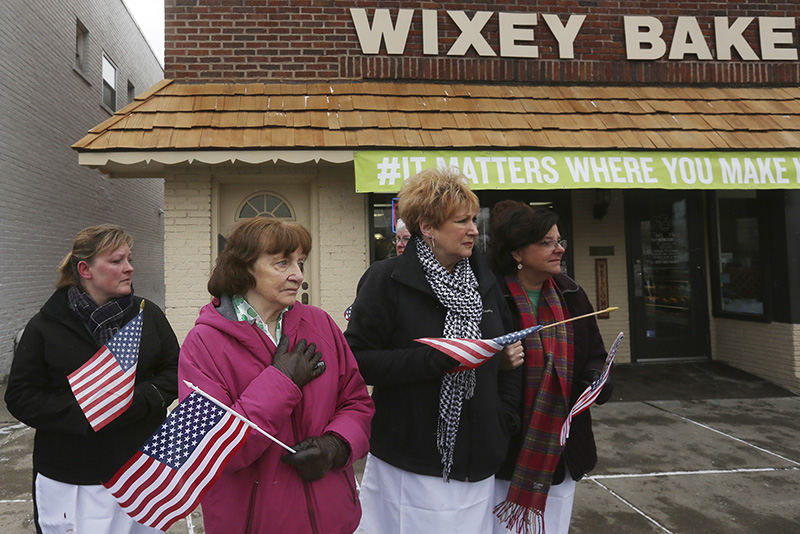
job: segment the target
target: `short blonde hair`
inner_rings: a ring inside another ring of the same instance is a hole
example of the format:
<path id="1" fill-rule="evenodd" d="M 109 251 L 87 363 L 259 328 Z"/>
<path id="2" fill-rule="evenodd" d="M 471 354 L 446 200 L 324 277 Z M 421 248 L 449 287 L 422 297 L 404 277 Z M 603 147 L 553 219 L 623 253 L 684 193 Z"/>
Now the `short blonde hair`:
<path id="1" fill-rule="evenodd" d="M 220 298 L 223 294 L 232 295 L 242 295 L 256 285 L 256 280 L 250 273 L 250 269 L 262 254 L 283 254 L 287 256 L 299 249 L 305 255 L 309 254 L 312 244 L 312 239 L 309 231 L 300 224 L 267 217 L 257 217 L 241 221 L 235 226 L 218 257 L 207 287 L 210 294 Z"/>
<path id="2" fill-rule="evenodd" d="M 430 169 L 421 172 L 410 178 L 403 186 L 398 194 L 399 202 L 399 213 L 410 233 L 417 236 L 421 235 L 420 226 L 421 221 L 428 221 L 436 228 L 440 227 L 445 221 L 461 210 L 467 209 L 477 212 L 480 206 L 477 196 L 469 188 L 466 183 L 466 177 L 456 169 Z"/>
<path id="3" fill-rule="evenodd" d="M 85 228 L 79 231 L 74 240 L 71 251 L 64 258 L 58 267 L 59 277 L 55 287 L 60 288 L 80 285 L 80 277 L 77 266 L 80 261 L 90 262 L 98 255 L 108 250 L 114 250 L 126 244 L 129 248 L 133 246 L 133 238 L 120 227 L 112 224 L 104 224 Z"/>

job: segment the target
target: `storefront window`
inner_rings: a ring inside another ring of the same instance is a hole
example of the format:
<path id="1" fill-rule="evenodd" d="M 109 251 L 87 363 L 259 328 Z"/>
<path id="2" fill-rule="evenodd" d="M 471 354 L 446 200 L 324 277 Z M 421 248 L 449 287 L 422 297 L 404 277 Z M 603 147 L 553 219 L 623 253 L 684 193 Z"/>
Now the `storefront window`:
<path id="1" fill-rule="evenodd" d="M 715 249 L 716 255 L 711 259 L 716 263 L 717 273 L 715 303 L 716 311 L 725 314 L 747 315 L 761 317 L 765 312 L 765 304 L 764 269 L 759 228 L 757 193 L 753 191 L 728 191 L 717 193 L 715 203 Z"/>

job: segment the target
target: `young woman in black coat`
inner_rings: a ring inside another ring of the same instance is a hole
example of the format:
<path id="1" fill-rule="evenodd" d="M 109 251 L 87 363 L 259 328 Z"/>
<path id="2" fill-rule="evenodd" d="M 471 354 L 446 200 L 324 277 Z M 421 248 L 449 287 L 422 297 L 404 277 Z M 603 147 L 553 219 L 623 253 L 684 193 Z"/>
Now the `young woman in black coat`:
<path id="1" fill-rule="evenodd" d="M 153 303 L 133 295 L 131 254 L 132 238 L 116 225 L 102 225 L 84 229 L 77 234 L 71 251 L 61 263 L 56 291 L 27 325 L 16 349 L 10 372 L 5 398 L 9 411 L 20 421 L 36 429 L 33 454 L 34 480 L 34 516 L 38 532 L 144 533 L 157 531 L 134 522 L 120 507 L 101 483 L 110 479 L 160 425 L 166 415 L 166 407 L 177 397 L 178 342 L 163 312 Z M 67 377 L 85 363 L 121 328 L 138 314 L 144 300 L 143 319 L 132 401 L 125 411 L 101 428 L 93 429 L 71 390 Z"/>
<path id="2" fill-rule="evenodd" d="M 515 532 L 521 524 L 528 525 L 531 532 L 568 533 L 576 481 L 595 466 L 597 459 L 589 409 L 573 418 L 569 437 L 564 448 L 558 444 L 561 425 L 580 393 L 599 376 L 606 354 L 595 318 L 590 317 L 541 331 L 524 339 L 523 348 L 506 360 L 506 366 L 523 369 L 523 396 L 518 408 L 522 419 L 522 430 L 512 438 L 505 463 L 496 477 L 496 511 L 502 522 L 496 525 L 494 533 Z M 567 243 L 562 239 L 557 225 L 558 217 L 552 210 L 532 207 L 521 202 L 508 200 L 497 203 L 492 210 L 490 223 L 491 233 L 492 262 L 513 316 L 516 329 L 554 322 L 592 312 L 592 307 L 583 289 L 573 280 L 561 273 L 561 262 Z M 611 386 L 607 384 L 597 401 L 600 405 L 610 396 Z"/>

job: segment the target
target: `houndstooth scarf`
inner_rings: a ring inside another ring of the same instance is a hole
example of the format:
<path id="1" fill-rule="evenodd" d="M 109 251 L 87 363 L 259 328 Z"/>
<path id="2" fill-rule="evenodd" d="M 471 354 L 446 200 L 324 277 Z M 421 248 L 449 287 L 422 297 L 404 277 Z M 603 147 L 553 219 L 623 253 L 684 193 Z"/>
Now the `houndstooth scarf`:
<path id="1" fill-rule="evenodd" d="M 437 261 L 431 250 L 422 239 L 415 239 L 418 258 L 426 278 L 438 300 L 447 310 L 443 334 L 447 338 L 462 338 L 481 339 L 481 334 L 479 326 L 483 309 L 481 297 L 477 289 L 478 283 L 467 257 L 457 262 L 450 273 Z M 437 433 L 437 446 L 442 459 L 444 481 L 448 481 L 453 462 L 456 436 L 460 420 L 463 402 L 473 396 L 476 382 L 475 369 L 470 369 L 446 374 L 442 379 L 439 404 L 439 421 Z"/>

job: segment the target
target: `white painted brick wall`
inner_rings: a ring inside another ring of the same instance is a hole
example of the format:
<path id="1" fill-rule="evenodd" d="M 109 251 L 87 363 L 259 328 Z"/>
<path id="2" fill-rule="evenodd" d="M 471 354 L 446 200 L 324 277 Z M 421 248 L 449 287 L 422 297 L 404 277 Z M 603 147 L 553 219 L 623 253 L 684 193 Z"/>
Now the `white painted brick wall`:
<path id="1" fill-rule="evenodd" d="M 211 264 L 211 178 L 206 174 L 168 176 L 165 185 L 164 197 L 165 209 L 164 262 L 166 289 L 166 314 L 181 343 L 194 323 L 201 308 L 209 302 L 210 296 L 206 290 Z"/>
<path id="2" fill-rule="evenodd" d="M 594 219 L 592 215 L 592 207 L 594 200 L 594 192 L 589 190 L 576 190 L 572 192 L 573 242 L 569 245 L 575 257 L 575 278 L 584 289 L 593 305 L 597 311 L 596 288 L 595 257 L 589 255 L 589 246 L 614 246 L 614 255 L 606 257 L 608 265 L 609 305 L 621 308 L 611 313 L 609 319 L 599 319 L 598 324 L 607 349 L 620 331 L 625 332 L 626 340 L 619 346 L 615 362 L 625 363 L 631 361 L 626 257 L 623 196 L 621 191 L 612 191 L 608 214 L 601 220 Z"/>
<path id="3" fill-rule="evenodd" d="M 163 180 L 156 179 L 109 180 L 96 171 L 78 166 L 78 153 L 69 148 L 90 129 L 110 116 L 102 107 L 101 58 L 104 51 L 118 67 L 117 90 L 119 108 L 127 104 L 127 83 L 129 79 L 140 93 L 164 77 L 163 71 L 120 0 L 4 0 L 0 5 L 0 188 L 0 308 L 0 381 L 4 381 L 10 368 L 14 334 L 27 323 L 53 291 L 57 265 L 69 249 L 76 232 L 86 226 L 107 222 L 120 224 L 134 236 L 135 292 L 164 305 L 162 218 L 159 213 L 163 200 Z M 73 71 L 77 17 L 89 31 L 86 78 Z"/>
<path id="4" fill-rule="evenodd" d="M 800 394 L 800 326 L 784 323 L 771 323 L 747 322 L 721 318 L 714 318 L 711 325 L 712 343 L 712 352 L 715 360 L 719 360 Z"/>
<path id="5" fill-rule="evenodd" d="M 366 195 L 355 193 L 353 168 L 349 166 L 338 166 L 335 171 L 320 173 L 319 184 L 320 211 L 319 216 L 320 225 L 319 236 L 315 236 L 314 246 L 319 251 L 321 263 L 320 286 L 320 306 L 328 312 L 342 329 L 346 328 L 346 321 L 343 315 L 345 309 L 353 302 L 358 281 L 368 265 L 368 255 L 369 245 L 366 240 L 367 235 L 368 215 L 366 207 Z"/>

